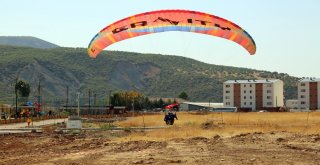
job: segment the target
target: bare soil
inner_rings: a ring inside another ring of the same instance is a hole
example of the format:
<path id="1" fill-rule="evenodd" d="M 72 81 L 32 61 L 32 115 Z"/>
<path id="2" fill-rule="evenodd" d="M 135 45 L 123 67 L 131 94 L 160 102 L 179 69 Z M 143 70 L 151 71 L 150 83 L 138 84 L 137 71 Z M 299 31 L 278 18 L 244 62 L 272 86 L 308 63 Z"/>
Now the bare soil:
<path id="1" fill-rule="evenodd" d="M 165 141 L 118 141 L 116 137 L 122 137 L 127 136 L 133 132 L 123 131 L 94 131 L 78 133 L 74 132 L 68 134 L 56 133 L 30 133 L 18 134 L 0 135 L 0 164 L 6 165 L 11 164 L 68 164 L 72 165 L 89 164 L 192 164 L 293 164 L 320 164 L 320 134 L 307 135 L 285 132 L 276 132 L 262 133 L 260 132 L 241 134 L 231 137 L 220 137 L 219 135 L 209 138 L 200 137 L 172 139 Z"/>

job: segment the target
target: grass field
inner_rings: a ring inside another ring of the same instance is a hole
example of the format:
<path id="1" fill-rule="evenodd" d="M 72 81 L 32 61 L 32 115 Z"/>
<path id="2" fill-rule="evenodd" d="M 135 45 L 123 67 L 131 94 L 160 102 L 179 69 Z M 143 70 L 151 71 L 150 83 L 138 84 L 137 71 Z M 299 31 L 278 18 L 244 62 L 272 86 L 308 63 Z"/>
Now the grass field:
<path id="1" fill-rule="evenodd" d="M 264 133 L 273 131 L 277 132 L 282 131 L 304 134 L 320 134 L 320 112 L 299 112 L 291 113 L 287 112 L 281 113 L 271 113 L 267 112 L 259 113 L 255 112 L 249 113 L 196 113 L 178 112 L 177 115 L 179 120 L 176 120 L 174 125 L 168 128 L 151 131 L 139 132 L 133 133 L 129 136 L 121 140 L 160 140 L 176 138 L 184 138 L 200 136 L 209 138 L 217 135 L 226 137 L 244 133 L 260 132 Z M 165 114 L 157 114 L 155 115 L 147 115 L 130 118 L 128 120 L 116 123 L 116 125 L 130 129 L 130 127 L 157 126 L 164 126 L 165 124 L 163 120 Z"/>

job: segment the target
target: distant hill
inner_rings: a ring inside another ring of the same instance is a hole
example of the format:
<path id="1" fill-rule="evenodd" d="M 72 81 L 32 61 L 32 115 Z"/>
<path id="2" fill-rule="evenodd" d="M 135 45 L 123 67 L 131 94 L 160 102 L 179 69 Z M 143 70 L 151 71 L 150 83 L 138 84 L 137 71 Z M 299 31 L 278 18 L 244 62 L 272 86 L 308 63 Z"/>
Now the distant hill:
<path id="1" fill-rule="evenodd" d="M 59 47 L 59 46 L 49 42 L 43 40 L 35 37 L 25 36 L 0 36 L 0 45 L 15 46 L 26 47 L 39 48 L 44 49 L 55 48 Z"/>
<path id="2" fill-rule="evenodd" d="M 69 103 L 75 100 L 78 90 L 82 93 L 82 98 L 88 98 L 88 91 L 91 90 L 91 96 L 96 98 L 98 102 L 105 103 L 110 92 L 125 90 L 136 90 L 141 92 L 150 97 L 155 97 L 172 98 L 177 97 L 183 90 L 187 93 L 192 101 L 203 101 L 222 102 L 222 85 L 224 81 L 238 79 L 255 79 L 276 78 L 284 81 L 285 95 L 286 99 L 290 99 L 297 98 L 297 88 L 296 83 L 298 78 L 287 75 L 289 74 L 241 68 L 208 64 L 191 59 L 183 57 L 167 55 L 143 54 L 117 51 L 105 51 L 95 59 L 88 58 L 86 49 L 78 48 L 66 48 L 44 49 L 24 48 L 20 47 L 0 46 L 0 101 L 5 100 L 8 102 L 12 102 L 14 95 L 13 85 L 17 77 L 26 81 L 31 85 L 31 94 L 30 98 L 34 100 L 37 93 L 37 86 L 40 79 L 42 99 L 52 103 L 64 103 L 66 99 L 66 90 L 68 86 L 69 99 Z M 85 103 L 87 99 L 81 101 Z"/>

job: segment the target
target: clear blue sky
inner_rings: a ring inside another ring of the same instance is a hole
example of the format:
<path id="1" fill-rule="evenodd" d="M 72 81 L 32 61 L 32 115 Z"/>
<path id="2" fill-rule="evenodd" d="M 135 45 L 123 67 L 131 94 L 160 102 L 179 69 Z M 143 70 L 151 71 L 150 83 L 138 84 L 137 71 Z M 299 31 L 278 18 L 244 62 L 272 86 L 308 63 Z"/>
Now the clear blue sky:
<path id="1" fill-rule="evenodd" d="M 12 0 L 0 0 L 0 36 L 34 36 L 65 47 L 87 47 L 89 42 L 96 33 L 107 25 L 125 17 L 143 12 L 164 9 L 183 9 L 200 11 L 216 15 L 229 20 L 243 27 L 254 39 L 257 45 L 257 55 L 251 56 L 240 46 L 234 43 L 220 38 L 192 33 L 172 32 L 149 35 L 123 41 L 110 46 L 106 50 L 114 50 L 168 54 L 189 57 L 206 63 L 281 72 L 300 77 L 320 77 L 320 5 L 320 0 L 212 0 L 118 0 Z"/>

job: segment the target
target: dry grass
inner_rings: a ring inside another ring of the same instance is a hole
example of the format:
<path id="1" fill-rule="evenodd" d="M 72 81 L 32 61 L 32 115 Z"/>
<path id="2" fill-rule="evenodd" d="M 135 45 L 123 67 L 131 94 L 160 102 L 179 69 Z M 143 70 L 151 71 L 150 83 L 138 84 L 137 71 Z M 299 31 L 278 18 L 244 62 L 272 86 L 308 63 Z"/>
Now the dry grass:
<path id="1" fill-rule="evenodd" d="M 180 120 L 176 120 L 174 126 L 169 128 L 152 131 L 133 133 L 129 136 L 121 140 L 162 140 L 176 138 L 186 138 L 198 136 L 207 137 L 212 137 L 216 135 L 225 136 L 231 136 L 243 133 L 261 132 L 284 131 L 305 134 L 320 134 L 320 112 L 314 112 L 276 113 L 270 113 L 266 112 L 262 113 L 258 113 L 254 112 L 250 113 L 214 113 L 200 114 L 180 112 L 176 114 Z M 116 123 L 116 125 L 124 127 L 134 127 L 153 126 L 164 126 L 165 124 L 163 120 L 165 114 L 158 114 L 160 115 L 140 116 L 128 119 L 128 120 Z"/>
<path id="2" fill-rule="evenodd" d="M 157 115 L 146 115 L 134 117 L 129 118 L 126 120 L 119 122 L 117 122 L 114 124 L 122 127 L 135 127 L 152 126 L 158 126 L 165 125 L 164 120 L 163 122 L 164 116 L 163 114 L 159 114 Z"/>

